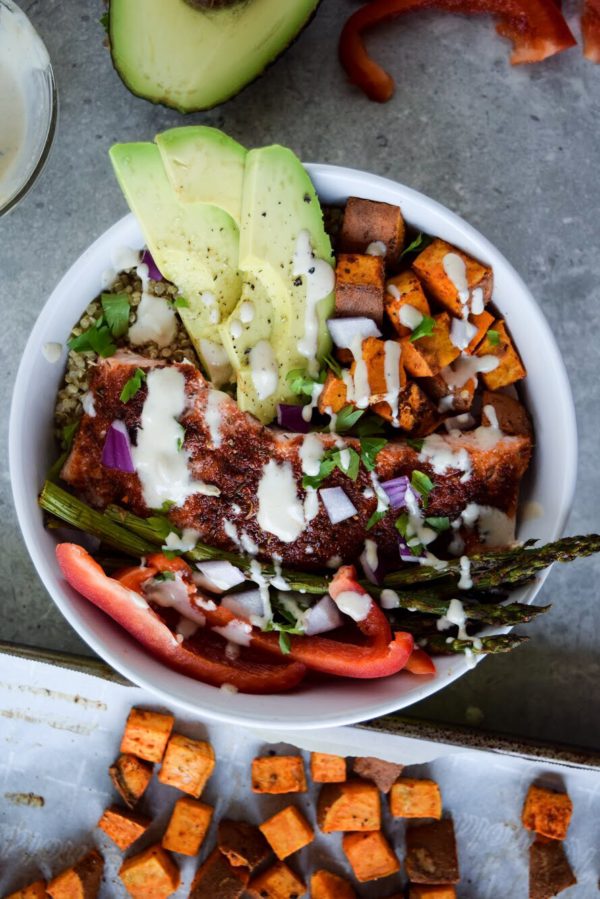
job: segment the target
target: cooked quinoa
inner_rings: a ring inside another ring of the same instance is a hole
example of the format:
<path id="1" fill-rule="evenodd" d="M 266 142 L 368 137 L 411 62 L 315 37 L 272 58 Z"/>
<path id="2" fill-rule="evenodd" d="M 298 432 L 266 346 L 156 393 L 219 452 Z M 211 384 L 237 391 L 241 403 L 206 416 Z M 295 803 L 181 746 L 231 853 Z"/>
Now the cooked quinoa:
<path id="1" fill-rule="evenodd" d="M 90 373 L 98 358 L 94 351 L 69 351 L 63 384 L 58 392 L 55 410 L 55 423 L 56 435 L 60 442 L 64 428 L 80 418 L 82 414 L 82 398 L 89 388 Z M 136 353 L 152 359 L 162 358 L 180 362 L 186 359 L 199 364 L 192 344 L 185 328 L 177 316 L 177 333 L 174 341 L 170 346 L 161 348 L 152 342 L 134 348 Z M 135 324 L 137 316 L 136 310 L 141 300 L 142 292 L 141 281 L 134 268 L 125 272 L 120 273 L 112 284 L 104 293 L 120 294 L 125 293 L 130 296 L 130 306 L 129 325 Z M 92 326 L 103 313 L 100 295 L 86 307 L 80 319 L 71 331 L 70 338 L 77 337 Z M 150 280 L 147 291 L 154 295 L 174 300 L 178 294 L 177 288 L 171 282 Z M 127 348 L 129 345 L 126 336 L 116 341 L 119 348 Z"/>

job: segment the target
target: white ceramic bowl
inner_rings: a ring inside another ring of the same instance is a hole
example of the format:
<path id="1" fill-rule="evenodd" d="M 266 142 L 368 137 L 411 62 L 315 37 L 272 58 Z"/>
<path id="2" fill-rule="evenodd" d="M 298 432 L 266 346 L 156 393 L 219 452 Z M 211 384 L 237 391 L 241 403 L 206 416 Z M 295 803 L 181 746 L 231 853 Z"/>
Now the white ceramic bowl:
<path id="1" fill-rule="evenodd" d="M 100 291 L 102 275 L 111 264 L 111 252 L 124 246 L 138 248 L 144 243 L 134 217 L 130 214 L 108 230 L 76 261 L 49 298 L 32 331 L 17 375 L 10 418 L 10 471 L 17 514 L 28 550 L 46 589 L 72 626 L 102 658 L 131 680 L 155 693 L 169 705 L 176 705 L 205 717 L 258 727 L 301 729 L 326 727 L 363 721 L 407 706 L 441 689 L 469 670 L 463 656 L 437 659 L 437 675 L 431 679 L 402 674 L 391 678 L 366 681 L 326 681 L 305 686 L 293 694 L 269 697 L 233 695 L 175 673 L 154 659 L 112 621 L 65 584 L 54 557 L 55 539 L 44 528 L 36 497 L 56 453 L 52 436 L 52 417 L 56 393 L 63 374 L 66 350 L 57 364 L 48 363 L 41 349 L 46 342 L 64 342 L 85 307 Z M 326 165 L 308 165 L 309 170 L 322 201 L 341 204 L 351 194 L 400 205 L 409 224 L 451 242 L 494 267 L 494 303 L 506 318 L 528 371 L 523 391 L 534 421 L 536 440 L 534 464 L 523 488 L 522 503 L 539 503 L 539 517 L 519 522 L 518 538 L 536 537 L 545 542 L 560 536 L 572 501 L 576 472 L 577 443 L 574 407 L 565 368 L 549 326 L 521 278 L 499 252 L 472 227 L 444 207 L 413 190 L 386 179 L 358 171 Z M 531 603 L 544 576 L 518 596 Z"/>

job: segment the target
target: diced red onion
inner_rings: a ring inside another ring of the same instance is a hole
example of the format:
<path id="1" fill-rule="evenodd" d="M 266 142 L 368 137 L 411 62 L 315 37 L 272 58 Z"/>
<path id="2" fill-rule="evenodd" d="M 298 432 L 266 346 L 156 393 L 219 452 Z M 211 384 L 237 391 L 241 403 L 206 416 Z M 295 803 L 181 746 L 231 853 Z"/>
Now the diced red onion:
<path id="1" fill-rule="evenodd" d="M 115 419 L 107 430 L 106 437 L 102 452 L 101 461 L 103 466 L 107 468 L 129 473 L 135 472 L 135 467 L 133 461 L 131 450 L 131 443 L 127 427 L 123 421 Z"/>
<path id="2" fill-rule="evenodd" d="M 419 562 L 420 559 L 425 558 L 425 554 L 423 550 L 419 555 L 414 554 L 406 542 L 402 537 L 399 537 L 398 542 L 400 557 L 403 562 Z"/>
<path id="3" fill-rule="evenodd" d="M 346 318 L 336 318 L 328 319 L 327 324 L 332 340 L 336 347 L 341 348 L 350 348 L 352 344 L 359 336 L 363 340 L 368 337 L 381 337 L 381 332 L 374 320 L 366 317 L 350 317 Z"/>
<path id="4" fill-rule="evenodd" d="M 304 406 L 292 404 L 278 404 L 277 409 L 277 421 L 279 425 L 289 431 L 300 433 L 309 433 L 311 426 L 311 422 L 304 419 L 303 412 Z"/>
<path id="5" fill-rule="evenodd" d="M 363 570 L 366 577 L 372 584 L 379 585 L 382 583 L 383 577 L 383 571 L 378 558 L 378 563 L 375 569 L 369 564 L 368 558 L 369 554 L 366 549 L 365 549 L 359 558 Z"/>
<path id="6" fill-rule="evenodd" d="M 329 595 L 325 595 L 322 599 L 308 609 L 304 615 L 304 631 L 307 636 L 310 636 L 330 631 L 340 627 L 343 623 L 342 617 L 336 605 Z"/>
<path id="7" fill-rule="evenodd" d="M 194 580 L 196 584 L 214 593 L 222 593 L 245 582 L 245 577 L 241 570 L 226 560 L 211 560 L 197 563 L 197 567 L 200 571 L 200 575 L 195 575 Z"/>
<path id="8" fill-rule="evenodd" d="M 250 590 L 228 595 L 223 598 L 221 602 L 222 606 L 228 609 L 235 615 L 250 620 L 251 616 L 262 617 L 264 614 L 264 604 L 259 589 Z"/>
<path id="9" fill-rule="evenodd" d="M 406 507 L 406 496 L 409 491 L 414 493 L 410 484 L 410 479 L 406 476 L 400 476 L 380 484 L 386 493 L 389 499 L 391 508 L 394 510 Z"/>
<path id="10" fill-rule="evenodd" d="M 341 487 L 334 487 L 321 489 L 319 493 L 324 504 L 331 523 L 335 525 L 351 517 L 357 513 L 357 509 Z"/>
<path id="11" fill-rule="evenodd" d="M 160 281 L 164 280 L 162 274 L 159 270 L 149 250 L 147 249 L 142 253 L 141 263 L 146 265 L 148 268 L 148 274 L 150 279 L 156 281 Z"/>

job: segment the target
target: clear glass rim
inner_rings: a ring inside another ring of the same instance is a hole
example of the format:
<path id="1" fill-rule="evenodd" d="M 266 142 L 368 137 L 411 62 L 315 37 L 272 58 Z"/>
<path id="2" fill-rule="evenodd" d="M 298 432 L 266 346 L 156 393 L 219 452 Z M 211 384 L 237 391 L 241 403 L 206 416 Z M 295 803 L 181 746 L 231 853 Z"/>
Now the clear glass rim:
<path id="1" fill-rule="evenodd" d="M 44 74 L 48 81 L 50 114 L 48 122 L 46 135 L 43 146 L 38 159 L 22 186 L 0 207 L 0 216 L 4 215 L 14 208 L 25 196 L 29 191 L 41 173 L 48 159 L 56 131 L 58 115 L 58 94 L 52 66 L 50 62 Z M 39 40 L 43 42 L 41 37 L 24 12 L 10 0 L 0 0 L 0 4 L 13 12 L 15 8 L 26 17 Z"/>

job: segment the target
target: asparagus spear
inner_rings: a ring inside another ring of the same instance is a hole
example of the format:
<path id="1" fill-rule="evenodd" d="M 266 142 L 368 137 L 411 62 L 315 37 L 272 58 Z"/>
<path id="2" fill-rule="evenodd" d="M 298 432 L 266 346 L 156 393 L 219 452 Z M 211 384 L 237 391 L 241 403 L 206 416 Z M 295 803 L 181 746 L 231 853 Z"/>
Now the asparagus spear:
<path id="1" fill-rule="evenodd" d="M 440 655 L 463 653 L 468 649 L 475 655 L 507 653 L 528 641 L 529 637 L 515 634 L 497 635 L 479 638 L 480 644 L 474 645 L 471 640 L 451 639 L 447 642 L 448 638 L 442 634 L 424 638 L 419 644 L 429 652 Z"/>
<path id="2" fill-rule="evenodd" d="M 103 514 L 91 508 L 54 483 L 47 480 L 39 497 L 39 504 L 41 508 L 70 525 L 95 536 L 113 548 L 138 558 L 154 550 L 155 546 L 128 530 L 116 524 Z"/>
<path id="3" fill-rule="evenodd" d="M 521 603 L 497 604 L 490 604 L 468 603 L 463 601 L 463 606 L 468 620 L 495 626 L 512 626 L 529 622 L 537 616 L 549 610 L 552 606 L 529 606 Z M 401 609 L 408 610 L 409 615 L 415 612 L 431 616 L 434 621 L 448 611 L 449 599 L 432 599 L 422 600 L 420 595 L 416 591 L 411 594 L 410 598 L 401 598 Z M 388 614 L 394 625 L 397 617 L 392 609 Z"/>
<path id="4" fill-rule="evenodd" d="M 555 562 L 568 562 L 580 557 L 585 557 L 600 551 L 600 535 L 593 534 L 580 536 L 563 538 L 540 547 L 525 546 L 505 551 L 480 554 L 471 557 L 471 569 L 470 574 L 474 589 L 489 589 L 497 587 L 515 587 L 523 584 L 532 579 L 537 573 Z M 438 582 L 457 583 L 460 578 L 460 563 L 458 559 L 448 560 L 443 570 L 425 565 L 400 570 L 389 575 L 384 584 L 392 588 Z"/>

